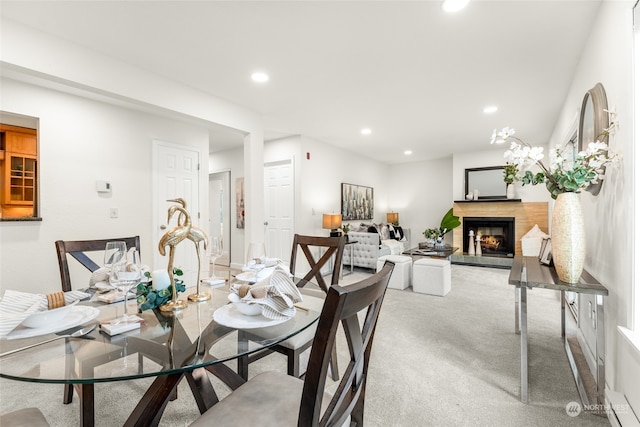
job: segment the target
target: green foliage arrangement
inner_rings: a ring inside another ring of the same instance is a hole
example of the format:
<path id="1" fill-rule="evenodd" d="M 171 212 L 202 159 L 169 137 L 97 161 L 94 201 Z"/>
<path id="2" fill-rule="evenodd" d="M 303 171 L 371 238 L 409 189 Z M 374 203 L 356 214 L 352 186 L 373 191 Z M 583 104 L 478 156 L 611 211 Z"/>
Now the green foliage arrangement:
<path id="1" fill-rule="evenodd" d="M 507 184 L 511 184 L 515 181 L 517 180 L 516 174 L 518 173 L 518 168 L 515 164 L 511 163 L 507 163 L 504 167 L 503 173 L 504 181 Z"/>
<path id="2" fill-rule="evenodd" d="M 152 282 L 149 281 L 145 283 L 139 283 L 137 286 L 137 300 L 140 310 L 143 311 L 156 308 L 173 298 L 171 285 L 167 288 L 160 290 L 153 289 Z M 177 292 L 184 292 L 186 288 L 182 280 L 175 277 L 183 276 L 183 271 L 178 268 L 174 268 L 173 270 L 175 286 Z M 145 272 L 146 278 L 151 278 L 151 274 L 149 272 Z"/>
<path id="3" fill-rule="evenodd" d="M 605 167 L 610 164 L 615 165 L 620 161 L 620 156 L 610 152 L 608 144 L 598 139 L 613 135 L 618 127 L 618 123 L 615 112 L 606 110 L 610 116 L 610 126 L 607 128 L 574 157 L 573 153 L 568 153 L 561 145 L 550 151 L 550 166 L 543 164 L 543 147 L 534 147 L 518 138 L 513 136 L 515 130 L 505 126 L 499 133 L 495 129 L 490 143 L 498 143 L 511 142 L 510 149 L 505 152 L 507 163 L 504 168 L 504 182 L 522 181 L 522 185 L 530 185 L 545 184 L 552 198 L 556 199 L 559 194 L 567 192 L 579 192 L 604 179 Z M 535 165 L 541 170 L 535 173 L 528 169 Z"/>
<path id="4" fill-rule="evenodd" d="M 461 225 L 460 217 L 453 215 L 453 208 L 451 208 L 443 217 L 439 228 L 433 228 L 427 229 L 423 232 L 424 236 L 428 239 L 435 239 L 444 237 L 444 235 L 452 230 L 457 227 Z"/>

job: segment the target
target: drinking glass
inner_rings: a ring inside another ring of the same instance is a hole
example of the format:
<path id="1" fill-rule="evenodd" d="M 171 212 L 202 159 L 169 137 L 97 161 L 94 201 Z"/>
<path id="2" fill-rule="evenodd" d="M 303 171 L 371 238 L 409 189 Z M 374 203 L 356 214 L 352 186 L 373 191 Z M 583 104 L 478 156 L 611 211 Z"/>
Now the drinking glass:
<path id="1" fill-rule="evenodd" d="M 252 242 L 249 246 L 247 253 L 247 259 L 246 266 L 255 276 L 261 270 L 265 267 L 266 258 L 266 254 L 265 247 L 264 243 L 256 243 Z"/>
<path id="2" fill-rule="evenodd" d="M 111 241 L 106 243 L 103 266 L 110 270 L 111 266 L 126 257 L 127 249 L 125 241 Z"/>
<path id="3" fill-rule="evenodd" d="M 126 323 L 137 318 L 134 316 L 129 316 L 127 310 L 127 298 L 132 287 L 136 286 L 140 281 L 142 274 L 140 258 L 139 253 L 136 248 L 131 248 L 128 255 L 126 254 L 116 263 L 111 265 L 111 271 L 109 276 L 110 284 L 122 292 L 124 296 L 124 313 L 122 317 L 117 319 L 116 323 Z"/>
<path id="4" fill-rule="evenodd" d="M 215 262 L 218 258 L 222 256 L 223 254 L 222 242 L 220 237 L 212 237 L 211 239 L 210 250 L 209 254 L 212 267 L 211 268 L 211 275 L 210 279 L 211 281 L 223 279 L 224 278 L 216 277 L 215 272 Z"/>

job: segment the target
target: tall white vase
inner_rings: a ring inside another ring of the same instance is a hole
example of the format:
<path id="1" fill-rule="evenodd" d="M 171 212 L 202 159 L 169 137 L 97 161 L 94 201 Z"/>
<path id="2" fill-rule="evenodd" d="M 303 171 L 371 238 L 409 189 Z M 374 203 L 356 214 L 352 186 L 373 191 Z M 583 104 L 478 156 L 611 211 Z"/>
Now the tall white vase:
<path id="1" fill-rule="evenodd" d="M 552 251 L 554 266 L 560 280 L 570 283 L 577 283 L 581 275 L 583 268 L 585 256 L 585 235 L 583 213 L 578 193 L 560 193 L 556 200 L 552 215 L 552 231 L 551 235 Z"/>
<path id="2" fill-rule="evenodd" d="M 515 187 L 513 183 L 508 183 L 506 189 L 506 198 L 509 199 L 514 199 L 515 197 Z"/>

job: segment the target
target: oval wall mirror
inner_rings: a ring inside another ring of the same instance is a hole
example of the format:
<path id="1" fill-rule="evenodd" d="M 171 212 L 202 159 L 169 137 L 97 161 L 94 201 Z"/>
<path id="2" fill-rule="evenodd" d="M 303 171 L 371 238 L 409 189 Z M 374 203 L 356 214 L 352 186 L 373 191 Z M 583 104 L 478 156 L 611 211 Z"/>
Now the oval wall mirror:
<path id="1" fill-rule="evenodd" d="M 597 83 L 594 87 L 587 92 L 584 97 L 581 108 L 578 132 L 578 152 L 585 150 L 588 144 L 597 140 L 608 144 L 608 136 L 602 133 L 609 125 L 609 115 L 607 111 L 608 107 L 607 99 L 605 89 L 601 83 Z M 587 189 L 591 194 L 596 195 L 599 193 L 602 185 L 602 180 L 599 180 L 597 184 L 590 185 Z"/>

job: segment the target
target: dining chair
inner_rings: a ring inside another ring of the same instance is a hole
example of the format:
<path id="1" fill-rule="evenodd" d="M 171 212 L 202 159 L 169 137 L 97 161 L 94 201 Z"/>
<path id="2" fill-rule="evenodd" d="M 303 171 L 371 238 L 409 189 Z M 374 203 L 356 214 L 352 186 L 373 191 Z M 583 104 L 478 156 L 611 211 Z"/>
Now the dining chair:
<path id="1" fill-rule="evenodd" d="M 125 241 L 127 248 L 135 247 L 140 254 L 140 239 L 138 235 L 133 237 L 114 238 L 94 240 L 70 241 L 57 240 L 55 243 L 58 259 L 62 289 L 65 292 L 72 290 L 72 285 L 69 272 L 68 255 L 74 258 L 82 265 L 92 273 L 101 267 L 85 253 L 90 252 L 104 251 L 107 242 L 112 241 Z M 83 287 L 87 285 L 86 282 Z"/>
<path id="2" fill-rule="evenodd" d="M 112 241 L 125 241 L 127 248 L 135 247 L 140 254 L 140 236 L 135 236 L 131 237 L 125 237 L 93 240 L 71 241 L 56 240 L 55 244 L 60 273 L 62 291 L 67 292 L 72 290 L 72 286 L 67 255 L 77 260 L 83 266 L 91 272 L 98 270 L 101 267 L 87 255 L 87 252 L 93 252 L 104 251 L 107 242 Z M 73 398 L 73 386 L 65 383 L 63 399 L 64 404 L 71 403 Z M 88 283 L 82 283 L 82 287 L 86 287 Z"/>
<path id="3" fill-rule="evenodd" d="M 329 288 L 313 341 L 308 368 L 304 380 L 277 372 L 260 373 L 234 391 L 199 417 L 191 426 L 230 426 L 249 425 L 262 427 L 289 426 L 305 427 L 354 425 L 363 426 L 363 419 L 367 374 L 375 329 L 389 279 L 395 265 L 387 261 L 379 272 L 355 284 L 345 287 L 334 285 Z M 349 345 L 350 361 L 342 379 L 335 392 L 331 394 L 324 391 L 331 355 L 331 349 L 335 343 L 337 331 L 341 323 Z M 357 314 L 367 311 L 361 323 Z"/>
<path id="4" fill-rule="evenodd" d="M 297 286 L 301 288 L 307 287 L 301 293 L 319 297 L 321 301 L 325 299 L 328 286 L 338 284 L 342 265 L 342 257 L 345 245 L 345 236 L 335 237 L 308 236 L 295 234 L 293 240 L 291 257 L 289 266 L 290 272 L 293 276 Z M 239 358 L 237 363 L 239 375 L 244 379 L 248 379 L 248 368 L 250 364 L 274 352 L 278 352 L 287 356 L 287 371 L 289 375 L 300 377 L 300 355 L 311 346 L 315 332 L 315 327 L 310 327 L 305 331 L 268 349 Z M 309 270 L 301 279 L 296 277 L 296 264 L 299 252 L 304 254 Z M 240 340 L 251 340 L 253 336 L 262 341 L 268 331 L 239 331 Z M 334 380 L 338 380 L 337 352 L 335 346 L 332 351 L 331 373 Z M 325 266 L 333 259 L 333 268 L 330 285 L 326 284 L 322 273 Z M 315 305 L 308 308 L 318 311 L 322 310 L 322 305 Z M 321 290 L 315 289 L 316 284 Z M 315 278 L 315 283 L 311 281 Z"/>
<path id="5" fill-rule="evenodd" d="M 0 426 L 5 427 L 49 427 L 50 425 L 40 410 L 34 407 L 24 408 L 0 415 Z"/>

